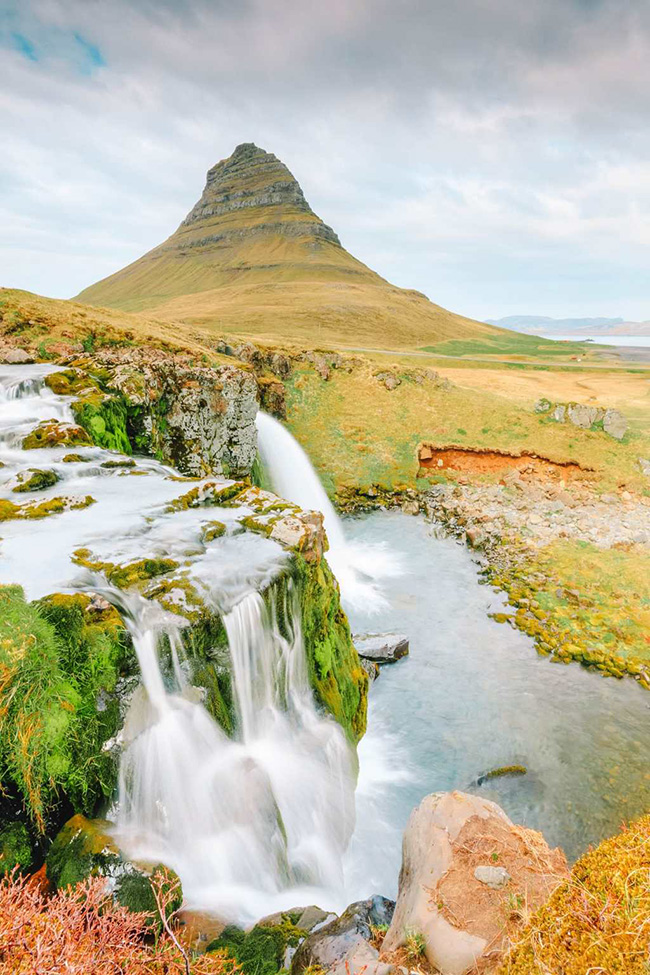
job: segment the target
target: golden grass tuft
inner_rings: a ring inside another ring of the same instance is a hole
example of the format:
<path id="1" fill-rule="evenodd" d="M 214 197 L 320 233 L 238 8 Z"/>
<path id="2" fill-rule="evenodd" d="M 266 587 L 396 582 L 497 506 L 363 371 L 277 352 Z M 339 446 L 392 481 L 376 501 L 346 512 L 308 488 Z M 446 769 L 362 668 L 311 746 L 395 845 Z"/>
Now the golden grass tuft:
<path id="1" fill-rule="evenodd" d="M 522 936 L 513 946 L 499 970 L 499 975 L 607 975 L 647 975 L 650 967 L 650 814 L 633 823 L 583 856 L 575 865 L 568 881 L 562 883 L 544 906 L 534 914 Z"/>

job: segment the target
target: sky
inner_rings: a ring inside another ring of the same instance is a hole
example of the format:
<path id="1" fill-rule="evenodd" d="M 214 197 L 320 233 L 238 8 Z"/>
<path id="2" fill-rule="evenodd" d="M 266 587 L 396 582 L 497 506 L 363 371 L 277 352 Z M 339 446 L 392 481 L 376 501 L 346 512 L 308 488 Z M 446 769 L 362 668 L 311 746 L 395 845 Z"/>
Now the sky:
<path id="1" fill-rule="evenodd" d="M 479 319 L 518 314 L 620 316 L 633 320 L 650 320 L 650 0 L 18 0 L 0 0 L 0 284 L 65 298 L 132 261 L 170 235 L 201 194 L 207 169 L 249 140 L 278 156 L 294 172 L 314 210 L 337 231 L 345 248 L 397 285 L 420 290 L 441 305 Z"/>

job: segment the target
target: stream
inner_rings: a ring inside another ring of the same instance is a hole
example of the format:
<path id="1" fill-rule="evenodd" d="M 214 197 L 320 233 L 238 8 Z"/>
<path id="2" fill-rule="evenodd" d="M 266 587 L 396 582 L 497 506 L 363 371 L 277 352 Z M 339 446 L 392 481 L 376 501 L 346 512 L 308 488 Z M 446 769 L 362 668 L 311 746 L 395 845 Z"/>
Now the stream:
<path id="1" fill-rule="evenodd" d="M 385 545 L 400 556 L 405 574 L 384 581 L 388 607 L 369 618 L 353 608 L 349 612 L 353 632 L 399 632 L 410 636 L 410 656 L 384 668 L 370 690 L 369 729 L 359 748 L 361 774 L 357 790 L 357 826 L 347 857 L 349 900 L 375 892 L 395 896 L 401 857 L 401 835 L 412 808 L 428 793 L 453 789 L 473 791 L 499 803 L 514 822 L 540 830 L 551 846 L 560 845 L 572 861 L 590 846 L 618 830 L 622 820 L 645 814 L 650 804 L 650 695 L 631 680 L 606 679 L 575 664 L 554 664 L 536 653 L 532 639 L 519 631 L 489 618 L 488 613 L 503 610 L 504 596 L 479 581 L 478 569 L 468 549 L 449 537 L 436 537 L 435 528 L 422 519 L 395 512 L 381 512 L 344 521 L 347 535 L 356 543 Z M 481 772 L 513 764 L 526 765 L 528 775 L 494 779 L 477 788 L 476 781 Z"/>

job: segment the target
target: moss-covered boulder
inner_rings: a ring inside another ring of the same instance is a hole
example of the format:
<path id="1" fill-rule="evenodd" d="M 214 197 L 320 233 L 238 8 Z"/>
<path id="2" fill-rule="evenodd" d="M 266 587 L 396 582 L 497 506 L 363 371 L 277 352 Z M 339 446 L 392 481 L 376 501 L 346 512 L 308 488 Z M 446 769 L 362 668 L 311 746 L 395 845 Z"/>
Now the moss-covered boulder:
<path id="1" fill-rule="evenodd" d="M 33 468 L 24 471 L 20 471 L 16 476 L 16 483 L 12 490 L 15 493 L 23 493 L 43 490 L 53 486 L 59 481 L 59 477 L 54 470 L 42 470 Z"/>
<path id="2" fill-rule="evenodd" d="M 162 926 L 151 882 L 152 877 L 162 874 L 163 887 L 175 887 L 174 895 L 168 907 L 169 914 L 179 908 L 182 902 L 182 890 L 176 874 L 159 864 L 150 869 L 128 860 L 121 851 L 115 837 L 113 824 L 105 820 L 91 820 L 81 815 L 75 815 L 63 827 L 55 838 L 46 859 L 47 880 L 57 889 L 74 886 L 91 876 L 110 877 L 114 901 L 134 912 L 146 912 L 152 915 L 152 928 L 158 931 Z"/>
<path id="3" fill-rule="evenodd" d="M 287 949 L 296 948 L 309 932 L 297 926 L 304 911 L 298 910 L 279 914 L 259 923 L 248 932 L 232 925 L 226 927 L 220 936 L 208 945 L 207 952 L 224 951 L 231 957 L 235 958 L 245 975 L 274 975 L 284 968 Z"/>
<path id="4" fill-rule="evenodd" d="M 90 610 L 90 598 L 84 595 L 54 595 L 35 603 L 28 603 L 20 586 L 0 586 L 0 783 L 20 798 L 37 832 L 44 833 L 66 807 L 91 813 L 99 801 L 112 795 L 117 773 L 115 754 L 103 747 L 121 727 L 118 682 L 123 674 L 135 671 L 134 655 L 122 621 L 114 609 Z"/>
<path id="5" fill-rule="evenodd" d="M 75 446 L 86 446 L 92 444 L 91 438 L 86 430 L 79 425 L 52 420 L 47 420 L 42 422 L 36 427 L 23 439 L 22 448 L 26 450 L 33 449 Z"/>

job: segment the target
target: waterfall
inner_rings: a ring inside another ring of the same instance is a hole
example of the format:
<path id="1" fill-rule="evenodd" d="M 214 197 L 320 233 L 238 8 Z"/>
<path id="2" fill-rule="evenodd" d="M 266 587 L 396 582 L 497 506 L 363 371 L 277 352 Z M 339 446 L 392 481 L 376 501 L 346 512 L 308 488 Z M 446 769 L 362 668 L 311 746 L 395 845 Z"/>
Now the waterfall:
<path id="1" fill-rule="evenodd" d="M 395 554 L 388 551 L 384 545 L 360 546 L 352 544 L 346 539 L 341 521 L 327 495 L 306 453 L 289 431 L 279 421 L 259 410 L 256 419 L 259 453 L 275 493 L 307 510 L 315 510 L 322 513 L 329 546 L 326 558 L 339 583 L 343 602 L 349 608 L 362 609 L 366 612 L 380 611 L 387 605 L 381 590 L 381 580 L 387 577 L 401 574 L 402 569 Z"/>
<path id="2" fill-rule="evenodd" d="M 213 720 L 190 685 L 179 686 L 179 664 L 166 679 L 176 686 L 167 690 L 156 650 L 166 636 L 172 644 L 173 656 L 183 651 L 178 622 L 149 601 L 104 589 L 102 594 L 120 603 L 137 652 L 143 681 L 142 690 L 135 694 L 123 731 L 126 747 L 121 760 L 117 829 L 119 841 L 132 858 L 165 862 L 180 874 L 187 904 L 242 923 L 297 903 L 317 902 L 339 907 L 343 884 L 342 857 L 354 827 L 355 760 L 353 750 L 336 722 L 316 710 L 309 681 L 296 595 L 271 592 L 270 605 L 256 592 L 248 593 L 224 618 L 231 656 L 236 732 L 230 739 Z M 291 632 L 280 632 L 280 617 Z"/>

